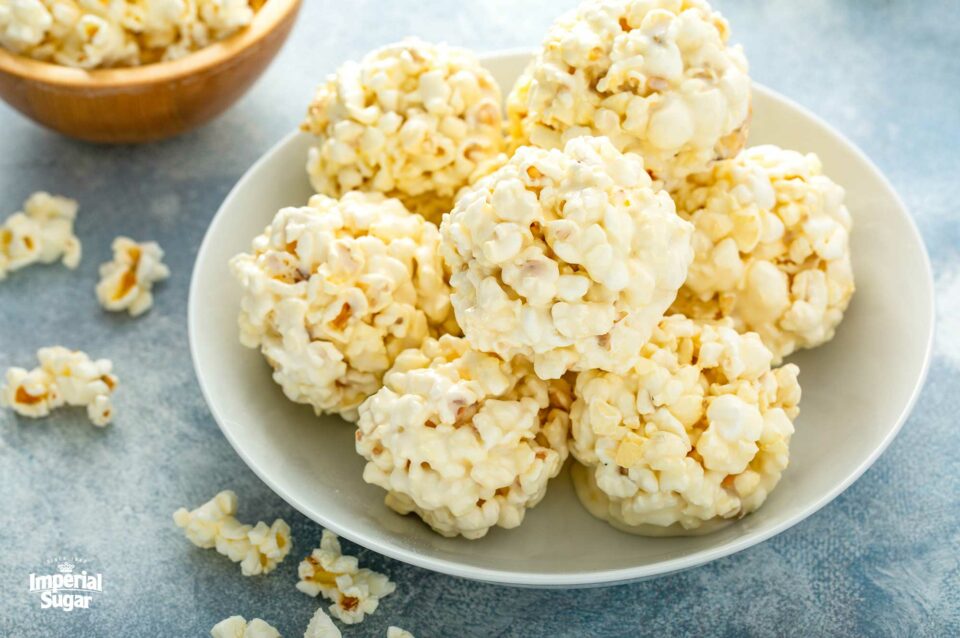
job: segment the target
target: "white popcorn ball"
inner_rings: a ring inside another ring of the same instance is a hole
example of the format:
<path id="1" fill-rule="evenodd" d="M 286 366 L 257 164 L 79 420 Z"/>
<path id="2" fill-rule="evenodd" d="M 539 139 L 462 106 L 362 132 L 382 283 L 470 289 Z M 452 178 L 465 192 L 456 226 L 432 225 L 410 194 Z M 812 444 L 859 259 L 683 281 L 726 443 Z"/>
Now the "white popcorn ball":
<path id="1" fill-rule="evenodd" d="M 549 480 L 558 474 L 567 455 L 566 439 L 569 428 L 570 387 L 565 380 L 546 382 L 536 376 L 528 362 L 519 358 L 507 363 L 496 356 L 474 351 L 465 339 L 447 335 L 402 353 L 384 379 L 384 387 L 361 405 L 356 449 L 367 461 L 363 480 L 387 489 L 386 504 L 403 515 L 414 511 L 439 534 L 474 539 L 484 536 L 491 527 L 515 528 L 522 522 L 525 512 L 543 499 Z"/>
<path id="2" fill-rule="evenodd" d="M 281 638 L 280 633 L 273 627 L 264 621 L 258 618 L 252 619 L 249 623 L 241 616 L 233 616 L 220 622 L 212 628 L 211 633 L 212 638 Z"/>
<path id="3" fill-rule="evenodd" d="M 248 347 L 259 348 L 274 370 L 273 377 L 291 401 L 312 405 L 318 414 L 332 412 L 355 421 L 359 404 L 380 388 L 382 376 L 402 350 L 420 345 L 427 336 L 458 330 L 453 319 L 446 280 L 439 253 L 440 238 L 436 226 L 407 211 L 399 201 L 374 193 L 350 192 L 338 201 L 322 195 L 313 196 L 306 207 L 282 209 L 263 233 L 254 240 L 251 253 L 236 256 L 229 265 L 244 289 L 239 320 L 241 342 Z"/>
<path id="4" fill-rule="evenodd" d="M 624 374 L 637 358 L 637 352 L 675 298 L 693 256 L 690 241 L 693 226 L 679 218 L 668 194 L 654 186 L 637 154 L 620 154 L 606 138 L 581 137 L 569 141 L 563 151 L 521 147 L 505 166 L 481 180 L 462 195 L 441 226 L 443 256 L 451 270 L 452 301 L 460 327 L 473 347 L 509 359 L 519 355 L 531 359 L 540 378 L 558 378 L 569 370 L 601 369 Z"/>
<path id="5" fill-rule="evenodd" d="M 674 195 L 680 214 L 693 223 L 695 259 L 672 310 L 699 319 L 731 318 L 738 332 L 757 331 L 777 362 L 798 349 L 815 347 L 832 339 L 855 289 L 848 239 L 853 220 L 843 202 L 845 190 L 822 174 L 821 164 L 816 154 L 803 154 L 769 145 L 749 148 L 733 159 L 716 163 L 708 172 L 690 176 Z"/>
<path id="6" fill-rule="evenodd" d="M 106 359 L 93 360 L 85 353 L 57 346 L 40 349 L 37 354 L 40 366 L 30 371 L 20 368 L 12 368 L 7 371 L 5 384 L 0 389 L 0 405 L 11 407 L 20 415 L 35 418 L 48 416 L 51 410 L 65 405 L 86 407 L 88 417 L 93 424 L 102 427 L 110 423 L 113 415 L 112 394 L 119 383 L 117 377 L 112 374 L 112 362 Z"/>
<path id="7" fill-rule="evenodd" d="M 577 379 L 573 408 L 571 453 L 582 465 L 575 468 L 574 481 L 582 503 L 595 515 L 620 528 L 647 535 L 703 533 L 757 509 L 777 483 L 790 458 L 788 447 L 800 397 L 796 365 L 771 369 L 772 355 L 755 333 L 739 334 L 726 322 L 698 322 L 677 314 L 665 318 L 641 352 L 642 358 L 630 373 L 624 376 L 598 371 L 583 372 Z"/>
<path id="8" fill-rule="evenodd" d="M 240 564 L 242 575 L 250 576 L 270 573 L 289 554 L 292 544 L 289 525 L 281 519 L 277 519 L 270 527 L 261 521 L 255 526 L 240 523 L 235 516 L 237 509 L 237 497 L 233 491 L 222 491 L 205 504 L 191 511 L 181 508 L 174 512 L 173 519 L 176 525 L 183 529 L 188 539 L 198 547 L 206 549 L 215 548 L 217 552 Z"/>
<path id="9" fill-rule="evenodd" d="M 347 62 L 318 88 L 303 128 L 317 137 L 306 167 L 316 191 L 336 198 L 351 190 L 375 191 L 401 199 L 409 209 L 437 222 L 441 215 L 450 209 L 458 191 L 497 164 L 504 146 L 500 88 L 472 53 L 463 49 L 409 39 L 372 51 L 359 62 Z"/>
<path id="10" fill-rule="evenodd" d="M 178 58 L 231 35 L 250 23 L 263 0 L 0 0 L 0 46 L 18 54 L 53 63 L 85 69 L 139 65 Z"/>
<path id="11" fill-rule="evenodd" d="M 750 85 L 747 62 L 740 47 L 727 45 L 729 30 L 726 21 L 703 0 L 589 0 L 554 22 L 537 53 L 508 96 L 507 108 L 513 145 L 531 144 L 545 148 L 562 148 L 568 140 L 583 134 L 608 136 L 620 151 L 640 153 L 653 178 L 672 184 L 693 172 L 704 170 L 714 159 L 732 157 L 744 146 L 750 113 Z"/>
<path id="12" fill-rule="evenodd" d="M 75 269 L 81 258 L 81 245 L 74 233 L 73 227 L 78 207 L 77 202 L 68 198 L 52 195 L 41 191 L 31 195 L 23 205 L 23 210 L 8 217 L 0 228 L 0 280 L 4 279 L 8 273 L 36 263 L 48 264 L 59 260 L 70 269 Z"/>
<path id="13" fill-rule="evenodd" d="M 303 638 L 342 638 L 342 634 L 327 614 L 320 607 L 314 614 L 309 623 Z"/>
<path id="14" fill-rule="evenodd" d="M 151 308 L 153 303 L 152 290 L 154 283 L 167 279 L 170 275 L 169 269 L 162 262 L 164 252 L 156 242 L 138 243 L 126 237 L 118 237 L 112 242 L 113 260 L 100 266 L 100 280 L 96 288 L 97 299 L 105 310 L 116 312 L 126 311 L 133 317 L 140 316 Z"/>

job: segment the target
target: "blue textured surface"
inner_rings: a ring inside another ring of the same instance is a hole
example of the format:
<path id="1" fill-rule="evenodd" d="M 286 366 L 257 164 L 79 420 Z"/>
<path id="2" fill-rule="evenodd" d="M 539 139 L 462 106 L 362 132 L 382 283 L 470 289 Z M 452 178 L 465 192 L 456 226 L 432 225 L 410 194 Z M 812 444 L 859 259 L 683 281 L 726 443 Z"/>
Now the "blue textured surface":
<path id="1" fill-rule="evenodd" d="M 56 266 L 27 268 L 0 284 L 0 368 L 31 364 L 36 348 L 58 342 L 114 360 L 123 385 L 117 399 L 118 423 L 103 431 L 87 424 L 82 412 L 64 411 L 37 423 L 0 415 L 0 636 L 22 638 L 58 636 L 203 636 L 220 619 L 235 614 L 267 619 L 288 638 L 300 636 L 317 603 L 292 588 L 300 551 L 318 541 L 320 530 L 268 490 L 240 461 L 211 419 L 192 373 L 186 338 L 186 298 L 191 267 L 205 228 L 230 187 L 258 156 L 297 123 L 317 81 L 340 62 L 410 33 L 486 51 L 535 44 L 554 15 L 574 2 L 491 0 L 462 3 L 426 0 L 340 2 L 308 0 L 288 47 L 255 89 L 228 114 L 203 130 L 170 142 L 136 148 L 100 148 L 69 141 L 36 127 L 0 105 L 0 216 L 13 212 L 30 192 L 42 188 L 76 197 L 82 204 L 77 228 L 86 256 L 75 274 Z M 568 592 L 519 590 L 473 583 L 425 572 L 348 545 L 369 566 L 389 573 L 399 586 L 372 618 L 344 631 L 346 637 L 384 636 L 388 623 L 405 627 L 420 637 L 475 636 L 798 635 L 944 636 L 960 634 L 960 444 L 955 422 L 960 409 L 960 125 L 960 27 L 957 1 L 757 1 L 718 3 L 732 23 L 734 39 L 745 44 L 755 78 L 810 108 L 858 143 L 881 167 L 911 207 L 930 250 L 937 278 L 939 321 L 935 361 L 917 408 L 899 437 L 871 470 L 834 503 L 790 531 L 745 552 L 684 573 L 628 586 Z M 283 517 L 291 523 L 298 550 L 267 578 L 242 578 L 237 567 L 211 551 L 196 550 L 173 527 L 169 514 L 181 505 L 198 504 L 227 486 L 239 492 L 242 519 Z M 150 314 L 139 320 L 101 313 L 93 294 L 97 266 L 108 258 L 111 238 L 120 233 L 161 242 L 173 271 Z M 90 611 L 43 611 L 27 590 L 27 576 L 59 554 L 90 558 L 89 568 L 104 573 L 105 589 Z"/>

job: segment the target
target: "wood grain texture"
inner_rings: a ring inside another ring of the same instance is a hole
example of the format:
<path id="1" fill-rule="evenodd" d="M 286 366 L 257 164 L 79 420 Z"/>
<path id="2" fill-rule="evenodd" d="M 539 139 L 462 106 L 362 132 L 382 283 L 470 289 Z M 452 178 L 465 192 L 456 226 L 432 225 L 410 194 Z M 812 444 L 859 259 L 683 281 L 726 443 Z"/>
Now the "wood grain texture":
<path id="1" fill-rule="evenodd" d="M 178 60 L 128 68 L 82 70 L 16 56 L 0 48 L 0 98 L 37 123 L 73 138 L 100 143 L 141 143 L 169 138 L 196 128 L 225 111 L 248 90 L 277 54 L 290 32 L 301 4 L 300 0 L 269 0 L 257 13 L 249 26 L 236 34 Z"/>

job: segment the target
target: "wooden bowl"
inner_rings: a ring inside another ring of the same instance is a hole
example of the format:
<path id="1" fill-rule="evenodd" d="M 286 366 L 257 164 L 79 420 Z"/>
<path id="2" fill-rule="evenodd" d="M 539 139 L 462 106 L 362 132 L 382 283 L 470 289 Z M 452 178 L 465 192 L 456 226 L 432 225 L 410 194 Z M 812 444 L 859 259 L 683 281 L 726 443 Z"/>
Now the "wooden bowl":
<path id="1" fill-rule="evenodd" d="M 127 68 L 84 70 L 34 60 L 0 49 L 0 98 L 35 122 L 73 138 L 100 143 L 136 143 L 164 139 L 193 129 L 223 112 L 247 91 L 276 55 L 289 34 L 300 6 L 300 0 L 267 0 L 248 27 L 230 37 L 177 60 Z"/>

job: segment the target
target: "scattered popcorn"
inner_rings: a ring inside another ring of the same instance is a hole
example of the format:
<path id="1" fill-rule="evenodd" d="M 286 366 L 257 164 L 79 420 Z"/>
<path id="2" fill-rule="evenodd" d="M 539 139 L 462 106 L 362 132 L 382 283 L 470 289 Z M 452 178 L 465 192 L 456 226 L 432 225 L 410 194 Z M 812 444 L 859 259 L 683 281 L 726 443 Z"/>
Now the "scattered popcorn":
<path id="1" fill-rule="evenodd" d="M 362 478 L 387 490 L 386 504 L 403 515 L 414 511 L 439 534 L 474 539 L 484 536 L 493 525 L 511 529 L 521 524 L 526 510 L 543 500 L 549 480 L 558 474 L 567 455 L 566 439 L 569 428 L 570 387 L 564 379 L 546 383 L 533 374 L 532 366 L 520 357 L 508 363 L 495 356 L 472 350 L 466 340 L 448 335 L 426 341 L 421 348 L 404 351 L 384 378 L 384 387 L 361 405 L 356 450 L 368 461 Z"/>
<path id="2" fill-rule="evenodd" d="M 249 24 L 264 0 L 12 0 L 0 0 L 0 45 L 14 53 L 57 64 L 85 69 L 132 66 L 179 58 L 231 35 Z"/>
<path id="3" fill-rule="evenodd" d="M 395 626 L 389 626 L 387 633 L 387 638 L 414 638 L 413 634 L 407 631 Z"/>
<path id="4" fill-rule="evenodd" d="M 691 176 L 675 194 L 680 215 L 693 223 L 695 257 L 685 284 L 674 305 L 674 311 L 705 320 L 730 317 L 739 332 L 756 331 L 778 361 L 798 349 L 816 347 L 832 339 L 855 288 L 850 256 L 849 234 L 853 222 L 843 202 L 844 190 L 824 175 L 816 154 L 805 155 L 773 146 L 750 147 L 734 159 L 716 163 L 707 173 Z"/>
<path id="5" fill-rule="evenodd" d="M 583 373 L 577 378 L 573 408 L 571 453 L 586 467 L 577 469 L 573 477 L 581 500 L 593 514 L 621 528 L 652 535 L 688 533 L 712 528 L 720 522 L 743 516 L 757 509 L 776 485 L 788 463 L 788 446 L 801 395 L 794 364 L 771 370 L 772 355 L 755 333 L 739 334 L 727 322 L 701 323 L 676 314 L 665 318 L 641 351 L 642 359 L 626 377 L 595 370 Z"/>
<path id="6" fill-rule="evenodd" d="M 49 264 L 59 260 L 70 269 L 75 269 L 81 260 L 81 244 L 72 229 L 78 208 L 77 201 L 43 192 L 36 192 L 27 199 L 23 206 L 23 210 L 8 217 L 0 228 L 0 280 L 4 279 L 8 273 L 36 263 Z"/>
<path id="7" fill-rule="evenodd" d="M 20 415 L 33 418 L 47 417 L 52 410 L 65 405 L 86 407 L 88 416 L 93 424 L 102 427 L 110 423 L 113 415 L 111 396 L 119 381 L 112 373 L 112 362 L 106 359 L 92 360 L 85 353 L 56 346 L 41 349 L 36 353 L 40 366 L 30 371 L 14 367 L 7 371 L 4 384 L 0 390 L 0 405 L 11 408 Z"/>
<path id="8" fill-rule="evenodd" d="M 307 169 L 316 191 L 336 198 L 351 190 L 375 191 L 401 199 L 408 208 L 435 222 L 451 208 L 456 192 L 502 162 L 503 137 L 500 90 L 493 78 L 469 51 L 444 45 L 434 45 L 415 39 L 409 39 L 372 51 L 359 62 L 347 62 L 318 89 L 303 128 L 316 136 L 316 145 L 311 149 Z"/>
<path id="9" fill-rule="evenodd" d="M 368 569 L 360 569 L 355 574 L 340 576 L 337 580 L 338 594 L 329 608 L 331 614 L 345 624 L 356 624 L 362 622 L 366 616 L 375 612 L 379 605 L 379 600 L 395 591 L 396 585 L 384 575 Z"/>
<path id="10" fill-rule="evenodd" d="M 529 144 L 545 148 L 562 148 L 569 139 L 586 134 L 608 136 L 620 151 L 642 154 L 647 170 L 656 179 L 672 184 L 693 172 L 702 171 L 715 159 L 735 156 L 745 143 L 750 112 L 750 82 L 747 62 L 740 47 L 728 46 L 729 24 L 703 0 L 591 0 L 555 21 L 533 62 L 521 76 L 508 97 L 507 108 L 514 146 Z"/>
<path id="11" fill-rule="evenodd" d="M 375 193 L 348 192 L 340 201 L 321 195 L 313 196 L 306 207 L 282 209 L 263 233 L 253 241 L 252 254 L 240 254 L 231 261 L 231 269 L 244 288 L 239 321 L 242 344 L 259 349 L 275 371 L 273 377 L 292 401 L 311 404 L 317 413 L 334 412 L 353 422 L 360 403 L 380 388 L 382 376 L 402 350 L 420 345 L 427 336 L 458 331 L 451 311 L 448 289 L 439 253 L 440 237 L 436 227 L 406 210 L 400 202 Z"/>
<path id="12" fill-rule="evenodd" d="M 273 627 L 264 621 L 258 618 L 252 619 L 249 623 L 241 616 L 233 616 L 218 623 L 211 631 L 212 638 L 280 638 L 280 633 Z"/>
<path id="13" fill-rule="evenodd" d="M 164 252 L 156 242 L 138 243 L 126 237 L 117 237 L 112 244 L 114 256 L 113 261 L 105 263 L 100 267 L 100 281 L 96 288 L 97 297 L 102 307 L 109 311 L 126 311 L 135 318 L 149 310 L 153 303 L 152 288 L 154 283 L 167 279 L 171 272 L 162 262 Z"/>
<path id="14" fill-rule="evenodd" d="M 359 569 L 359 564 L 357 558 L 343 555 L 338 538 L 333 532 L 323 530 L 320 547 L 316 549 L 305 559 L 300 564 L 298 569 L 299 581 L 296 585 L 297 589 L 315 598 L 319 593 L 331 600 L 335 599 L 337 590 L 336 581 L 339 576 L 355 574 Z"/>
<path id="15" fill-rule="evenodd" d="M 299 565 L 297 589 L 313 597 L 319 594 L 334 603 L 329 607 L 331 614 L 346 624 L 360 623 L 367 614 L 372 614 L 378 607 L 379 599 L 395 591 L 395 584 L 386 576 L 365 568 L 359 568 L 358 560 L 354 557 L 343 555 L 337 536 L 328 530 L 323 530 L 320 548 L 316 549 Z"/>
<path id="16" fill-rule="evenodd" d="M 304 638 L 342 638 L 342 634 L 330 618 L 322 609 L 317 610 L 311 619 L 304 635 Z"/>
<path id="17" fill-rule="evenodd" d="M 206 549 L 215 548 L 217 552 L 240 564 L 243 575 L 250 576 L 270 573 L 286 557 L 292 546 L 290 527 L 279 518 L 270 527 L 261 521 L 255 526 L 242 524 L 235 517 L 237 509 L 237 497 L 233 491 L 222 491 L 205 504 L 191 511 L 181 508 L 174 513 L 173 518 L 176 525 L 184 530 L 187 538 L 198 547 Z"/>
<path id="18" fill-rule="evenodd" d="M 570 141 L 563 151 L 521 147 L 506 165 L 465 192 L 441 225 L 443 255 L 451 270 L 452 302 L 463 333 L 474 347 L 509 360 L 517 355 L 532 359 L 536 374 L 545 379 L 558 378 L 567 371 L 597 369 L 625 373 L 635 361 L 640 348 L 677 295 L 693 256 L 690 244 L 692 227 L 677 216 L 670 195 L 654 186 L 637 154 L 621 154 L 604 138 L 581 137 Z"/>

